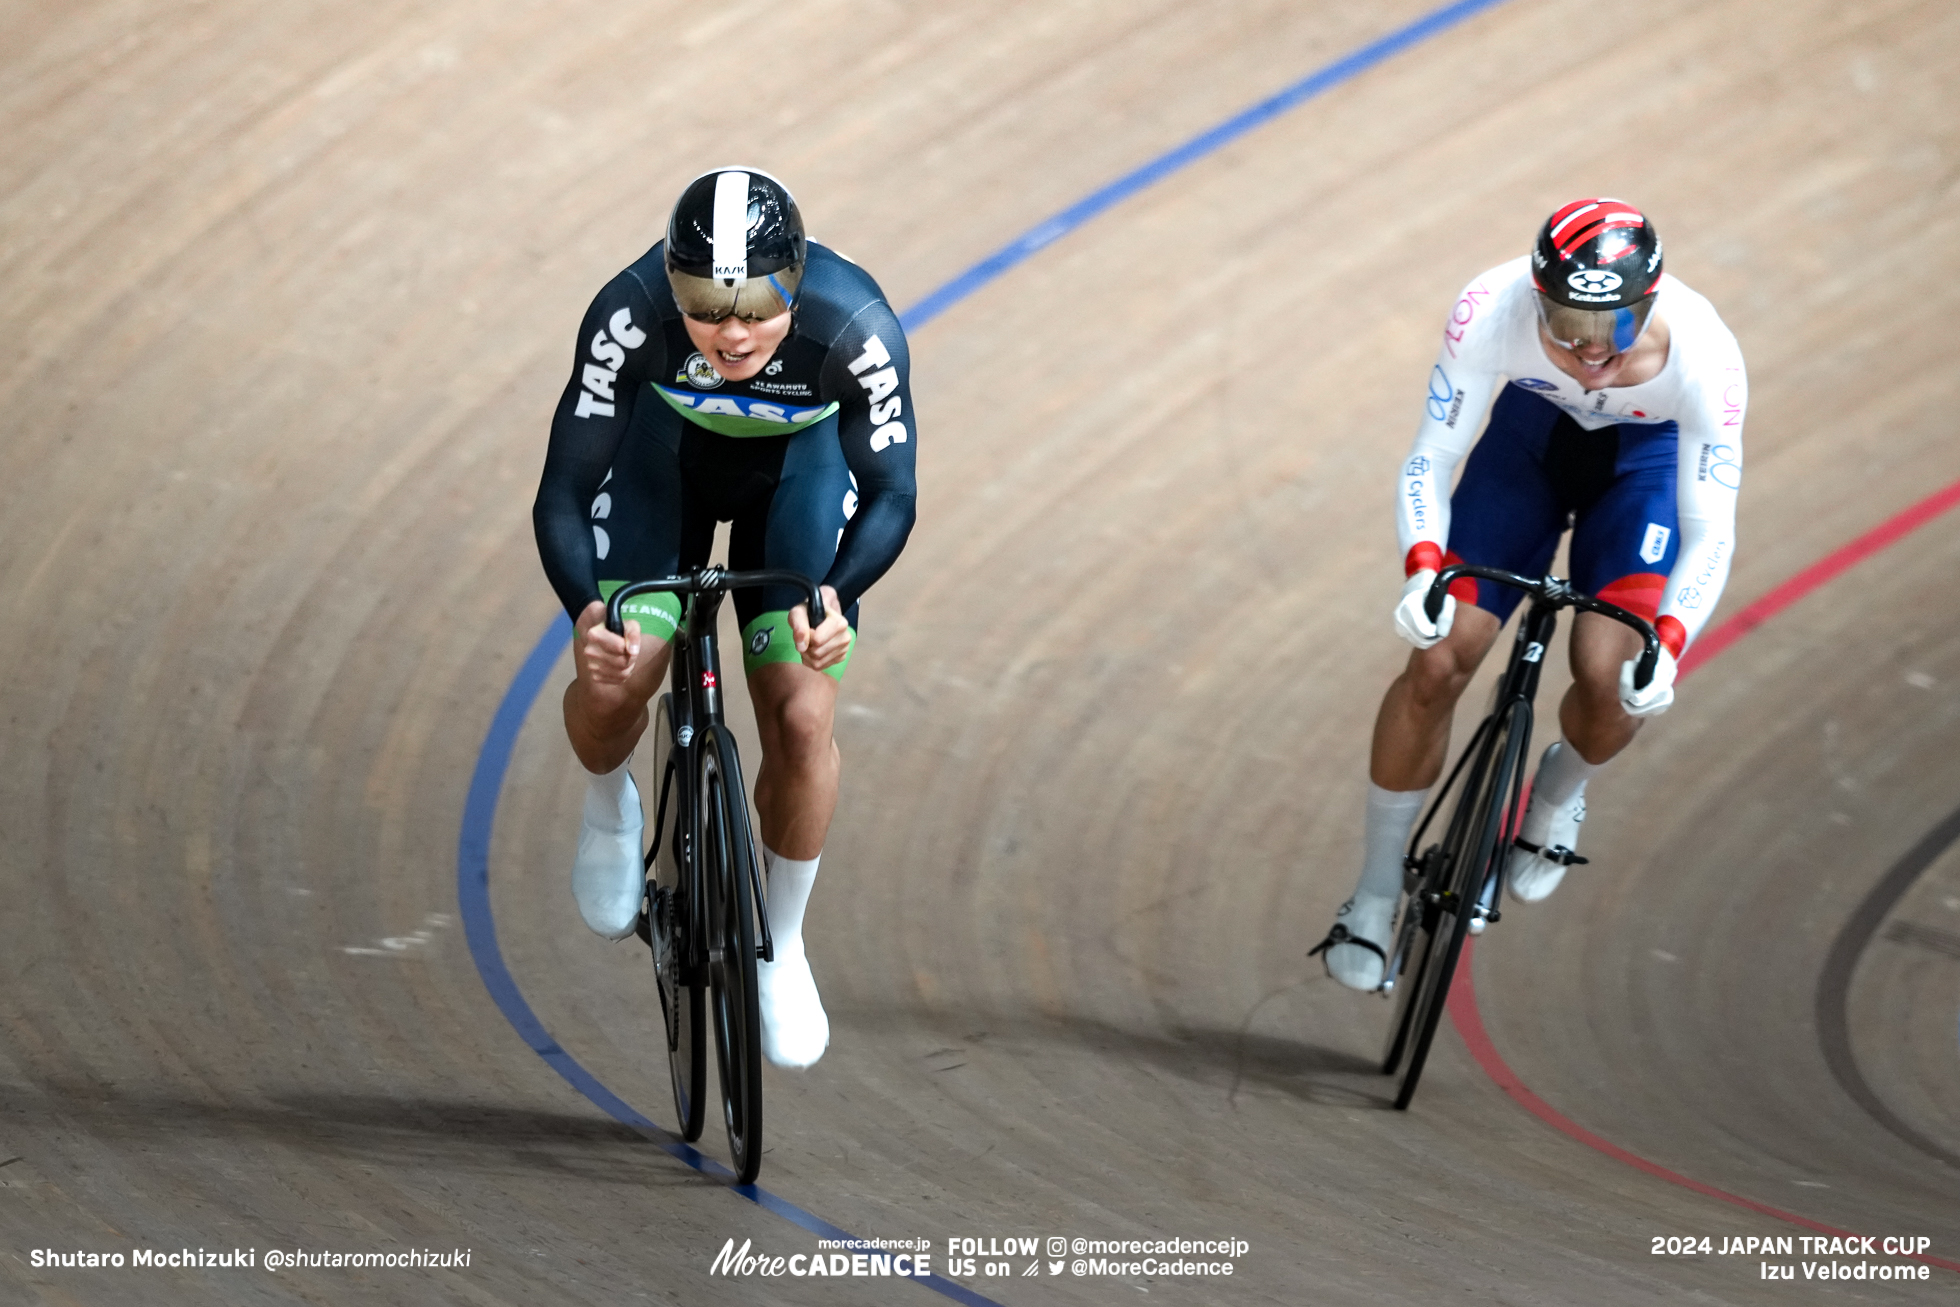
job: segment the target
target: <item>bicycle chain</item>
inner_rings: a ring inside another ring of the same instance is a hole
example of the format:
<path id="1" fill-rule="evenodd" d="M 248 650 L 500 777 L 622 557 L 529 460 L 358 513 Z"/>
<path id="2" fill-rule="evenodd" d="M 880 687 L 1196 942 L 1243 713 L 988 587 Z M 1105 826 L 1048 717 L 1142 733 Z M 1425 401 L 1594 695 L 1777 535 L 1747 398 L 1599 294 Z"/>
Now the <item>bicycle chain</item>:
<path id="1" fill-rule="evenodd" d="M 670 1049 L 674 1047 L 675 1032 L 679 1030 L 682 1013 L 680 976 L 681 964 L 674 926 L 680 914 L 676 904 L 678 886 L 670 889 L 655 882 L 658 899 L 649 905 L 654 909 L 653 928 L 661 942 L 656 967 L 663 1006 L 664 1034 L 668 1040 Z"/>

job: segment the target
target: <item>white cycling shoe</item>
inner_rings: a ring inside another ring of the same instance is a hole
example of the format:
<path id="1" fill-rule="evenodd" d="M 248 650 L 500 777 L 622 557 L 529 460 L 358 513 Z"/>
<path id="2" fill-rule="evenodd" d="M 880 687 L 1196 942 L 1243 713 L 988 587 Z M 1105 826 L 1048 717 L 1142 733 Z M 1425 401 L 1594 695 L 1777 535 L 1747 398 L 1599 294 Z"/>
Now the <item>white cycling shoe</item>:
<path id="1" fill-rule="evenodd" d="M 757 973 L 763 1055 L 776 1066 L 803 1070 L 818 1061 L 827 1048 L 830 1028 L 800 939 L 788 944 L 778 943 L 775 962 L 758 962 Z"/>
<path id="2" fill-rule="evenodd" d="M 619 940 L 635 931 L 645 891 L 643 840 L 644 819 L 637 790 L 629 775 L 624 778 L 617 810 L 592 789 L 588 789 L 578 849 L 572 872 L 572 889 L 583 919 L 592 931 L 610 940 Z"/>
<path id="3" fill-rule="evenodd" d="M 1338 909 L 1336 920 L 1327 937 L 1308 956 L 1324 951 L 1327 971 L 1338 982 L 1350 988 L 1365 992 L 1380 989 L 1385 975 L 1392 927 L 1399 896 L 1357 893 Z"/>
<path id="4" fill-rule="evenodd" d="M 1586 810 L 1584 793 L 1582 788 L 1568 803 L 1552 813 L 1547 834 L 1542 844 L 1528 841 L 1521 836 L 1515 840 L 1507 861 L 1506 878 L 1508 893 L 1519 902 L 1530 903 L 1542 901 L 1557 888 L 1570 866 L 1588 862 L 1574 851 Z M 1524 827 L 1534 826 L 1534 814 L 1528 808 Z"/>

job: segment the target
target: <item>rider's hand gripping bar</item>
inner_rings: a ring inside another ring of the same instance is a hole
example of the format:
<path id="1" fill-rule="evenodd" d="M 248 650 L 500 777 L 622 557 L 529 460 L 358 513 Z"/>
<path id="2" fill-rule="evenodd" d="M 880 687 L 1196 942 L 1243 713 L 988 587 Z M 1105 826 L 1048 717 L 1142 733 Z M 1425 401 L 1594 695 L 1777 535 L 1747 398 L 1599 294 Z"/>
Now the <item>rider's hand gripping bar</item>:
<path id="1" fill-rule="evenodd" d="M 1517 588 L 1546 603 L 1598 613 L 1626 625 L 1642 637 L 1644 647 L 1635 668 L 1635 689 L 1644 689 L 1651 683 L 1658 660 L 1660 643 L 1652 625 L 1632 612 L 1574 590 L 1566 580 L 1552 576 L 1534 579 L 1499 569 L 1459 562 L 1444 568 L 1437 576 L 1425 597 L 1424 611 L 1432 623 L 1439 621 L 1450 584 L 1460 577 L 1471 577 Z"/>
<path id="2" fill-rule="evenodd" d="M 709 565 L 686 575 L 636 582 L 621 587 L 614 592 L 607 604 L 606 628 L 614 634 L 623 634 L 622 605 L 628 599 L 642 594 L 664 592 L 687 594 L 717 592 L 775 584 L 792 586 L 806 593 L 811 627 L 821 626 L 827 615 L 819 586 L 801 573 L 778 569 L 731 572 Z"/>

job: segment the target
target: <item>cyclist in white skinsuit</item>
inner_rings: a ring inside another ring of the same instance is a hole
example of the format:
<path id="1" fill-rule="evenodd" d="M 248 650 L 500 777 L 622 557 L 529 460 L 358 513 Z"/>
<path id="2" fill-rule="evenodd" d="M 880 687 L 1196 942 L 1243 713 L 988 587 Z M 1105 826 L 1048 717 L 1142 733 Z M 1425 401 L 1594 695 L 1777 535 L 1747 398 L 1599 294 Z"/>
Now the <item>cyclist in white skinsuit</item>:
<path id="1" fill-rule="evenodd" d="M 1422 600 L 1441 567 L 1459 560 L 1536 576 L 1547 572 L 1566 526 L 1574 527 L 1569 567 L 1576 587 L 1653 621 L 1664 648 L 1652 683 L 1636 691 L 1631 680 L 1639 637 L 1604 616 L 1577 614 L 1570 649 L 1575 682 L 1560 706 L 1561 738 L 1545 749 L 1506 878 L 1514 897 L 1530 903 L 1548 895 L 1574 862 L 1588 779 L 1630 742 L 1641 721 L 1671 704 L 1677 661 L 1716 607 L 1733 557 L 1747 383 L 1739 347 L 1706 298 L 1661 272 L 1661 245 L 1643 214 L 1620 201 L 1593 199 L 1568 204 L 1548 218 L 1532 254 L 1490 270 L 1468 285 L 1452 310 L 1430 382 L 1424 417 L 1398 485 L 1398 528 L 1407 579 L 1394 625 L 1418 649 L 1385 697 L 1373 735 L 1362 875 L 1324 944 L 1330 974 L 1351 987 L 1372 991 L 1382 982 L 1409 834 L 1446 757 L 1453 706 L 1520 598 L 1515 589 L 1459 579 L 1434 624 L 1423 611 Z M 1451 479 L 1467 451 L 1470 457 L 1452 497 Z"/>

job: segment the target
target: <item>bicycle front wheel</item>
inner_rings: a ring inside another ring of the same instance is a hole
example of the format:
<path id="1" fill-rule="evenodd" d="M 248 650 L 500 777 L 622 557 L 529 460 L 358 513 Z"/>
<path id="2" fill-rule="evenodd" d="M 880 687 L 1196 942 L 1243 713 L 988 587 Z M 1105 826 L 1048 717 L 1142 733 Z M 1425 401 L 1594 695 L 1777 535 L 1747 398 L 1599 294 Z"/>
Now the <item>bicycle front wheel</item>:
<path id="1" fill-rule="evenodd" d="M 1422 1004 L 1417 1001 L 1437 964 L 1436 953 L 1443 904 L 1453 884 L 1457 865 L 1465 855 L 1466 825 L 1477 805 L 1463 801 L 1465 794 L 1479 785 L 1487 759 L 1486 743 L 1495 729 L 1494 719 L 1486 717 L 1468 743 L 1420 829 L 1426 830 L 1443 804 L 1454 798 L 1454 806 L 1443 824 L 1444 838 L 1422 852 L 1412 875 L 1398 922 L 1386 971 L 1385 988 L 1394 995 L 1394 1005 L 1380 1072 L 1391 1076 L 1401 1068 Z"/>
<path id="2" fill-rule="evenodd" d="M 1401 1065 L 1417 1005 L 1412 1001 L 1429 969 L 1438 911 L 1434 906 L 1437 891 L 1447 882 L 1446 857 L 1442 845 L 1433 845 L 1423 854 L 1415 888 L 1408 895 L 1399 918 L 1385 978 L 1393 996 L 1393 1007 L 1381 1069 L 1383 1075 L 1394 1075 Z"/>
<path id="3" fill-rule="evenodd" d="M 660 696 L 648 734 L 654 750 L 653 791 L 657 798 L 654 844 L 648 852 L 650 934 L 679 1136 L 686 1141 L 698 1140 L 703 1129 L 706 1067 L 702 960 L 706 953 L 699 913 L 699 878 L 694 875 L 686 777 L 678 768 L 687 755 L 678 747 L 671 694 Z"/>
<path id="4" fill-rule="evenodd" d="M 755 852 L 740 765 L 733 738 L 720 726 L 710 728 L 699 744 L 703 872 L 708 886 L 710 949 L 710 986 L 720 1082 L 732 1162 L 739 1183 L 752 1183 L 759 1172 L 762 1149 L 761 1043 L 757 983 Z"/>
<path id="5" fill-rule="evenodd" d="M 1405 907 L 1405 924 L 1397 940 L 1407 940 L 1407 963 L 1398 988 L 1397 1015 L 1383 1069 L 1385 1074 L 1402 1073 L 1394 1106 L 1406 1110 L 1419 1083 L 1442 1014 L 1478 896 L 1504 853 L 1505 810 L 1528 745 L 1532 723 L 1530 704 L 1518 700 L 1472 745 L 1478 752 L 1465 776 L 1443 842 L 1424 853 L 1423 875 Z"/>

